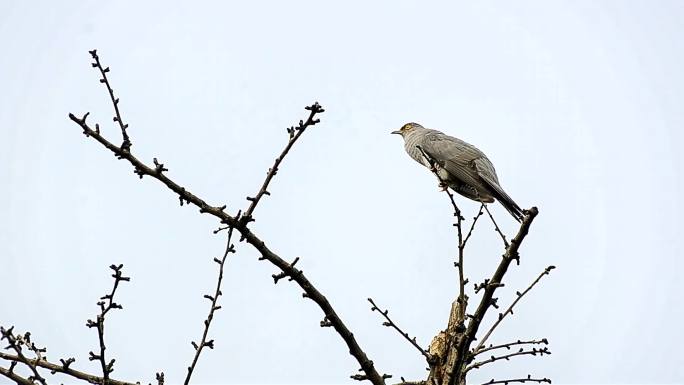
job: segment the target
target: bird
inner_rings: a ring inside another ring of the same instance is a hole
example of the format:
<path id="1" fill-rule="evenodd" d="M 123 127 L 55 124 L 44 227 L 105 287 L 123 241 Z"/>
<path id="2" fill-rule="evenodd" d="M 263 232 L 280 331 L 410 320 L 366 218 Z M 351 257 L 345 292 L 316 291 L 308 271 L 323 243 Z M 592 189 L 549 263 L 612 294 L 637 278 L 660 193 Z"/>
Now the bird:
<path id="1" fill-rule="evenodd" d="M 437 130 L 428 129 L 417 123 L 405 123 L 399 130 L 390 133 L 403 136 L 405 149 L 409 156 L 422 165 L 433 170 L 432 164 L 440 180 L 440 188 L 450 188 L 457 193 L 469 199 L 483 203 L 493 203 L 496 199 L 520 223 L 523 217 L 523 211 L 508 194 L 504 191 L 499 182 L 494 166 L 484 153 L 474 146 L 460 139 L 445 134 Z"/>

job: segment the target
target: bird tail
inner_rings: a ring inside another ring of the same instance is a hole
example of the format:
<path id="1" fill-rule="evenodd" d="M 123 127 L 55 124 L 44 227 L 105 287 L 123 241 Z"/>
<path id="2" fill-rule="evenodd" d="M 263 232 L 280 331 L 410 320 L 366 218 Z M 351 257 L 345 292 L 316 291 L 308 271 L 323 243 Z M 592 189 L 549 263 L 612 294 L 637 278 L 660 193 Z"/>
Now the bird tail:
<path id="1" fill-rule="evenodd" d="M 481 179 L 489 188 L 491 195 L 499 201 L 504 207 L 518 222 L 522 222 L 523 215 L 523 211 L 504 190 L 500 186 L 493 166 L 489 160 L 485 158 L 481 158 L 474 161 L 477 172 Z"/>
<path id="2" fill-rule="evenodd" d="M 520 223 L 523 217 L 523 211 L 507 194 L 503 193 L 500 197 L 497 195 L 497 199 L 508 212 Z"/>
<path id="3" fill-rule="evenodd" d="M 491 189 L 492 194 L 502 205 L 519 223 L 522 222 L 523 215 L 523 211 L 503 189 L 496 183 L 491 182 L 486 178 L 482 179 L 488 184 Z"/>

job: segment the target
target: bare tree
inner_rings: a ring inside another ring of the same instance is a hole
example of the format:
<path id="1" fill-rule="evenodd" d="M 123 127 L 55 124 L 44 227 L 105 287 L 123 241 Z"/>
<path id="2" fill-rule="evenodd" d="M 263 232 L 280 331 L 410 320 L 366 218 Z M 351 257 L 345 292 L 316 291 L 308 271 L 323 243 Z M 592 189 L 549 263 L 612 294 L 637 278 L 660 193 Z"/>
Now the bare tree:
<path id="1" fill-rule="evenodd" d="M 538 212 L 535 206 L 526 211 L 518 232 L 509 241 L 496 223 L 487 206 L 483 204 L 468 227 L 450 191 L 445 190 L 454 213 L 458 252 L 454 265 L 458 272 L 459 293 L 452 305 L 447 327 L 436 335 L 428 347 L 424 347 L 400 327 L 390 318 L 388 310 L 383 310 L 370 297 L 371 310 L 379 313 L 385 326 L 394 329 L 418 351 L 429 367 L 429 374 L 426 380 L 407 381 L 402 377 L 400 384 L 458 385 L 465 384 L 468 373 L 493 362 L 525 356 L 542 356 L 550 353 L 547 338 L 518 340 L 495 345 L 486 343 L 491 335 L 507 316 L 513 314 L 513 307 L 555 266 L 549 266 L 523 292 L 518 292 L 515 299 L 480 338 L 479 330 L 485 316 L 492 308 L 499 309 L 495 292 L 504 286 L 503 279 L 513 261 L 520 263 L 519 250 Z M 361 381 L 367 380 L 376 385 L 384 384 L 392 376 L 379 371 L 328 300 L 296 266 L 299 257 L 289 263 L 273 251 L 248 227 L 254 220 L 254 213 L 262 198 L 270 194 L 268 189 L 287 155 L 308 128 L 320 123 L 319 116 L 325 111 L 317 102 L 307 107 L 308 117 L 287 129 L 288 141 L 270 169 L 258 191 L 247 199 L 249 203 L 245 209 L 230 213 L 225 205 L 212 205 L 165 174 L 168 169 L 156 157 L 149 166 L 132 153 L 133 144 L 119 107 L 119 103 L 107 76 L 110 68 L 102 66 L 98 53 L 94 50 L 89 52 L 93 60 L 92 65 L 99 73 L 101 82 L 105 85 L 114 109 L 113 121 L 118 125 L 122 138 L 119 146 L 102 135 L 99 124 L 91 125 L 87 120 L 89 112 L 80 117 L 69 113 L 69 118 L 82 129 L 84 135 L 95 140 L 119 159 L 129 162 L 140 179 L 147 176 L 157 180 L 178 197 L 181 206 L 187 204 L 197 207 L 200 213 L 211 215 L 218 220 L 219 226 L 213 233 L 226 232 L 226 245 L 222 258 L 213 258 L 218 267 L 215 291 L 203 297 L 209 301 L 209 309 L 199 340 L 190 342 L 195 351 L 183 383 L 188 385 L 204 348 L 214 349 L 214 340 L 209 337 L 210 326 L 221 306 L 218 301 L 223 294 L 221 289 L 228 256 L 237 250 L 232 242 L 235 231 L 240 234 L 240 241 L 245 241 L 260 253 L 259 259 L 270 262 L 279 271 L 272 275 L 275 284 L 285 278 L 296 283 L 302 289 L 302 296 L 311 300 L 321 309 L 323 316 L 319 326 L 333 328 L 347 346 L 349 351 L 360 367 L 360 372 L 349 377 Z M 106 356 L 105 323 L 109 311 L 123 308 L 113 300 L 120 283 L 129 281 L 129 277 L 123 276 L 123 265 L 112 265 L 113 288 L 110 292 L 99 298 L 97 304 L 100 310 L 94 320 L 88 320 L 86 326 L 97 330 L 98 348 L 89 353 L 89 360 L 100 362 L 101 374 L 86 373 L 72 368 L 75 358 L 60 359 L 58 363 L 47 360 L 45 348 L 39 348 L 33 341 L 30 333 L 16 333 L 13 327 L 0 327 L 1 337 L 8 344 L 0 355 L 0 374 L 17 384 L 48 384 L 44 372 L 60 373 L 73 379 L 101 385 L 132 385 L 134 381 L 123 381 L 112 378 L 115 360 Z M 482 293 L 473 313 L 469 313 L 469 297 L 466 293 L 469 281 L 465 275 L 464 264 L 466 245 L 484 211 L 488 214 L 503 243 L 504 252 L 492 276 L 480 283 L 474 284 L 474 294 Z M 500 380 L 493 379 L 485 384 L 539 382 L 552 382 L 546 378 L 536 378 L 529 375 L 525 377 Z M 165 382 L 164 373 L 156 373 L 156 382 L 161 385 Z M 438 178 L 432 159 L 423 152 Z"/>

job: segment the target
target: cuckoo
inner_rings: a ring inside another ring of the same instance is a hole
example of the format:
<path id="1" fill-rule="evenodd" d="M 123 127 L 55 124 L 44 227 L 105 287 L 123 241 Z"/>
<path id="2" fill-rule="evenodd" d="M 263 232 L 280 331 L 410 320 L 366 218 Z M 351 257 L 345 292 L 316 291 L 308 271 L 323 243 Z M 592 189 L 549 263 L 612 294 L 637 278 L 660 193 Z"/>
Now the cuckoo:
<path id="1" fill-rule="evenodd" d="M 400 129 L 391 133 L 400 135 L 404 138 L 406 152 L 417 162 L 431 169 L 431 161 L 443 187 L 448 188 L 469 199 L 483 203 L 492 203 L 496 199 L 519 223 L 523 216 L 522 210 L 501 187 L 494 167 L 490 160 L 476 147 L 457 138 L 449 136 L 437 130 L 427 129 L 416 123 L 407 123 Z"/>

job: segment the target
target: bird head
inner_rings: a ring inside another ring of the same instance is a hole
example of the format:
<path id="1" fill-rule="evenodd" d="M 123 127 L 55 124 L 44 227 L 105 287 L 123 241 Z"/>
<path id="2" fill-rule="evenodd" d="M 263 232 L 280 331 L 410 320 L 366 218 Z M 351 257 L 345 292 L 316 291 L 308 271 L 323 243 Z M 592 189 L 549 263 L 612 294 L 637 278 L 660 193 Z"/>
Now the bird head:
<path id="1" fill-rule="evenodd" d="M 407 123 L 405 124 L 398 130 L 391 132 L 391 134 L 397 134 L 402 136 L 403 137 L 419 128 L 423 128 L 420 124 L 411 122 L 412 123 Z"/>

